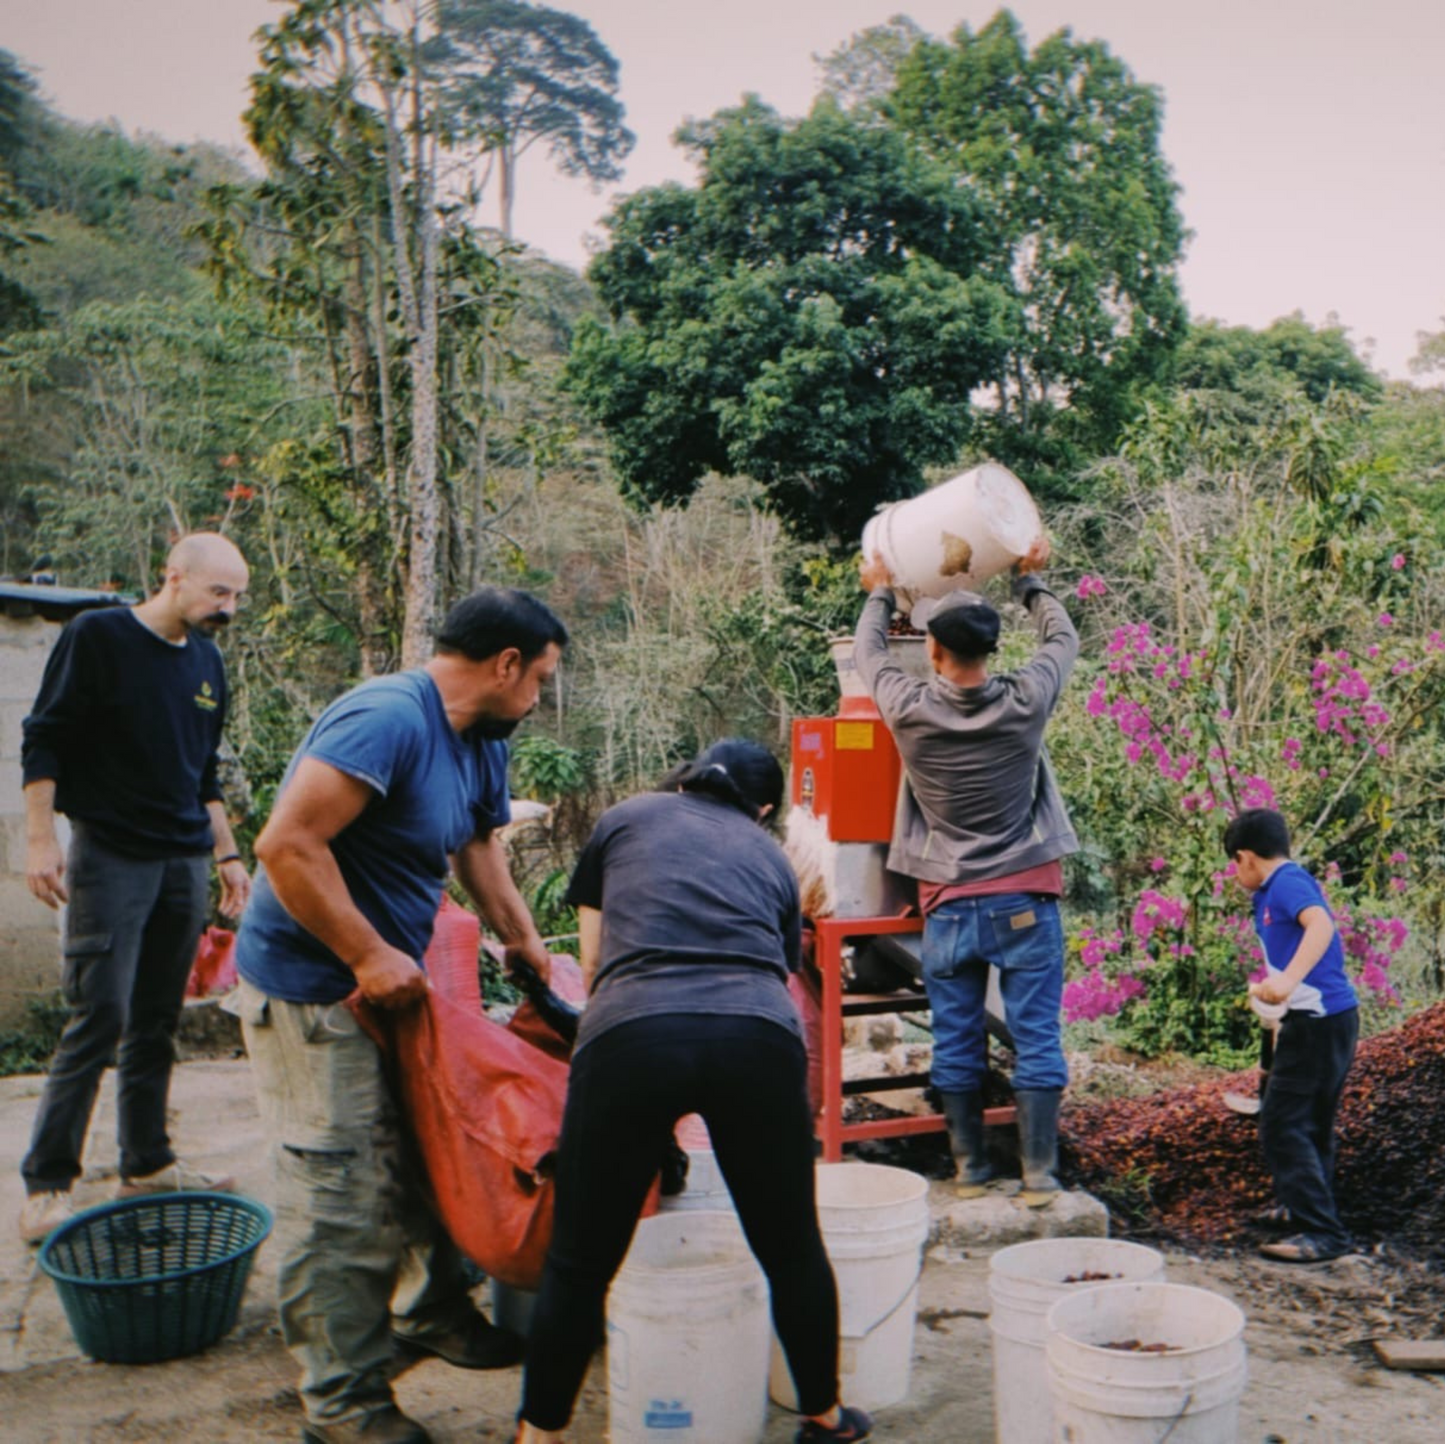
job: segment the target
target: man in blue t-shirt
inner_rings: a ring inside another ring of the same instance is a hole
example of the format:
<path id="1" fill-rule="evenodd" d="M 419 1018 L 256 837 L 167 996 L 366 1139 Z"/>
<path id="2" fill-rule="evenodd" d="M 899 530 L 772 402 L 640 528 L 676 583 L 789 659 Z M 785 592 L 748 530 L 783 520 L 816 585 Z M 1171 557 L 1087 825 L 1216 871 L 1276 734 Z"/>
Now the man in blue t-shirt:
<path id="1" fill-rule="evenodd" d="M 238 940 L 239 1008 L 263 1115 L 276 1152 L 278 1208 L 284 1254 L 278 1277 L 282 1335 L 301 1368 L 306 1439 L 325 1444 L 422 1444 L 428 1434 L 396 1408 L 389 1380 L 394 1342 L 471 1369 L 504 1366 L 520 1359 L 520 1341 L 474 1311 L 460 1259 L 428 1208 L 383 1073 L 382 1056 L 341 1001 L 357 989 L 375 1007 L 406 1008 L 428 988 L 420 966 L 449 873 L 454 873 L 510 953 L 548 977 L 550 958 L 510 873 L 497 830 L 509 821 L 506 736 L 534 707 L 568 640 L 564 626 L 539 600 L 520 590 L 484 587 L 448 612 L 433 658 L 420 669 L 366 682 L 327 707 L 296 751 L 255 851 L 261 866 Z"/>
<path id="2" fill-rule="evenodd" d="M 1350 1251 L 1350 1238 L 1338 1215 L 1333 1194 L 1334 1120 L 1358 1039 L 1358 1000 L 1345 972 L 1344 954 L 1334 921 L 1318 882 L 1302 867 L 1290 860 L 1290 837 L 1283 816 L 1267 808 L 1242 811 L 1226 828 L 1223 847 L 1235 865 L 1237 881 L 1252 894 L 1255 926 L 1266 956 L 1266 978 L 1250 985 L 1250 996 L 1266 1006 L 1285 1006 L 1260 1113 L 1261 1148 L 1274 1181 L 1277 1200 L 1298 1233 L 1261 1247 L 1262 1254 L 1285 1262 L 1321 1262 Z"/>

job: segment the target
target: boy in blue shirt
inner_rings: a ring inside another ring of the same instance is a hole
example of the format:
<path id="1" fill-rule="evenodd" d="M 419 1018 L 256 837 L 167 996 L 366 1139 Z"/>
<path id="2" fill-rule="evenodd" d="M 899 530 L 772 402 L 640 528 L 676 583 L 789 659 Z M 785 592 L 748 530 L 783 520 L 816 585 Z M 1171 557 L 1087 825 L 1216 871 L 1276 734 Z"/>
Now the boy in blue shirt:
<path id="1" fill-rule="evenodd" d="M 1241 885 L 1252 893 L 1255 926 L 1265 953 L 1267 977 L 1250 985 L 1250 994 L 1264 1004 L 1286 1005 L 1259 1117 L 1262 1152 L 1274 1181 L 1276 1197 L 1299 1232 L 1260 1248 L 1264 1256 L 1287 1262 L 1320 1263 L 1350 1251 L 1351 1241 L 1339 1218 L 1333 1197 L 1334 1119 L 1358 1039 L 1358 1000 L 1345 972 L 1343 949 L 1321 887 L 1308 871 L 1290 859 L 1290 837 L 1283 816 L 1267 808 L 1242 811 L 1225 830 L 1224 846 Z"/>

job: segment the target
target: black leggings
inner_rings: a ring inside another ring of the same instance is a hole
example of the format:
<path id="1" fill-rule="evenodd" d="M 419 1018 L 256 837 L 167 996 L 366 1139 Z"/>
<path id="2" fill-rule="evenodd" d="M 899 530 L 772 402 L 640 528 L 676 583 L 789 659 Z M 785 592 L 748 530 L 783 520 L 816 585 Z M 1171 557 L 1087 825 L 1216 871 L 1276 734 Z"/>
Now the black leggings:
<path id="1" fill-rule="evenodd" d="M 589 1043 L 573 1061 L 558 1160 L 555 1226 L 529 1336 L 521 1418 L 544 1430 L 566 1427 L 602 1328 L 606 1292 L 625 1255 L 663 1152 L 678 1119 L 692 1112 L 702 1115 L 746 1237 L 770 1284 L 773 1323 L 792 1372 L 802 1414 L 822 1414 L 837 1401 L 838 1309 L 835 1283 L 816 1217 L 811 1115 L 806 1094 L 806 1054 L 801 1040 L 777 1023 L 747 1016 L 670 1014 L 621 1023 Z"/>

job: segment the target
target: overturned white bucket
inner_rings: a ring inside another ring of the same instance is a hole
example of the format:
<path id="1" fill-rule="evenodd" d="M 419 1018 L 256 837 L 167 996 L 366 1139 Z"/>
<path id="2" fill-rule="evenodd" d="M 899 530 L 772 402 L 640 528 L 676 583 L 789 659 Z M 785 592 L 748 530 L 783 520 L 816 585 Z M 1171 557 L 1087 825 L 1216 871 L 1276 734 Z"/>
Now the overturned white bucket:
<path id="1" fill-rule="evenodd" d="M 731 1195 L 712 1150 L 700 1148 L 687 1148 L 688 1170 L 683 1190 L 674 1195 L 661 1195 L 658 1206 L 660 1211 L 702 1211 L 735 1212 Z"/>
<path id="2" fill-rule="evenodd" d="M 1048 1313 L 1047 1373 L 1054 1404 L 1056 1438 L 1074 1444 L 1155 1444 L 1166 1437 L 1170 1444 L 1237 1444 L 1239 1403 L 1247 1378 L 1244 1314 L 1231 1301 L 1206 1290 L 1158 1282 L 1105 1285 L 1058 1301 Z"/>
<path id="3" fill-rule="evenodd" d="M 1044 1353 L 1049 1309 L 1062 1297 L 1107 1283 L 1151 1280 L 1163 1277 L 1165 1262 L 1161 1253 L 1141 1245 L 1112 1239 L 1063 1237 L 1025 1242 L 996 1251 L 990 1262 L 989 1285 L 993 1360 L 995 1435 L 998 1444 L 1048 1444 L 1053 1438 L 1053 1402 L 1048 1387 Z"/>
<path id="4" fill-rule="evenodd" d="M 628 1256 L 611 1285 L 607 1302 L 609 1437 L 613 1444 L 686 1444 L 757 1444 L 765 1425 L 770 1332 L 768 1287 L 734 1214 L 685 1210 L 658 1214 L 639 1222 Z"/>
<path id="5" fill-rule="evenodd" d="M 865 525 L 861 544 L 864 557 L 881 556 L 900 591 L 912 599 L 942 596 L 955 589 L 976 590 L 992 577 L 1009 569 L 1044 532 L 1038 511 L 1023 483 L 1004 467 L 989 462 L 951 479 L 913 498 L 885 506 Z"/>
<path id="6" fill-rule="evenodd" d="M 818 1214 L 825 1246 L 837 1281 L 840 1323 L 840 1400 L 866 1410 L 882 1408 L 901 1400 L 908 1393 L 922 1248 L 929 1231 L 926 1179 L 907 1170 L 865 1163 L 820 1164 L 816 1169 Z M 781 1347 L 774 1341 L 769 1382 L 770 1397 L 786 1408 L 797 1409 L 796 1391 Z"/>

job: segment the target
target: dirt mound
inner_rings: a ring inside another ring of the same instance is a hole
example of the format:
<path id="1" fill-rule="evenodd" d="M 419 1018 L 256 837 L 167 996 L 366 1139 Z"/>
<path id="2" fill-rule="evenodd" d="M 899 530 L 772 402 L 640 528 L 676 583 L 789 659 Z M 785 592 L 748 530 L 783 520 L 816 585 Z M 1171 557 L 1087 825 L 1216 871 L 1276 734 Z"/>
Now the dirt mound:
<path id="1" fill-rule="evenodd" d="M 1066 1110 L 1062 1125 L 1062 1159 L 1068 1183 L 1089 1189 L 1107 1202 L 1121 1232 L 1154 1235 L 1192 1245 L 1227 1245 L 1256 1239 L 1251 1219 L 1272 1201 L 1271 1183 L 1260 1157 L 1255 1119 L 1229 1111 L 1222 1100 L 1226 1091 L 1254 1091 L 1255 1076 L 1248 1072 L 1142 1098 L 1087 1104 Z M 1344 1222 L 1362 1246 L 1389 1242 L 1425 1258 L 1445 1258 L 1445 1004 L 1436 1004 L 1396 1028 L 1362 1042 L 1342 1102 L 1337 1128 L 1336 1192 Z"/>

